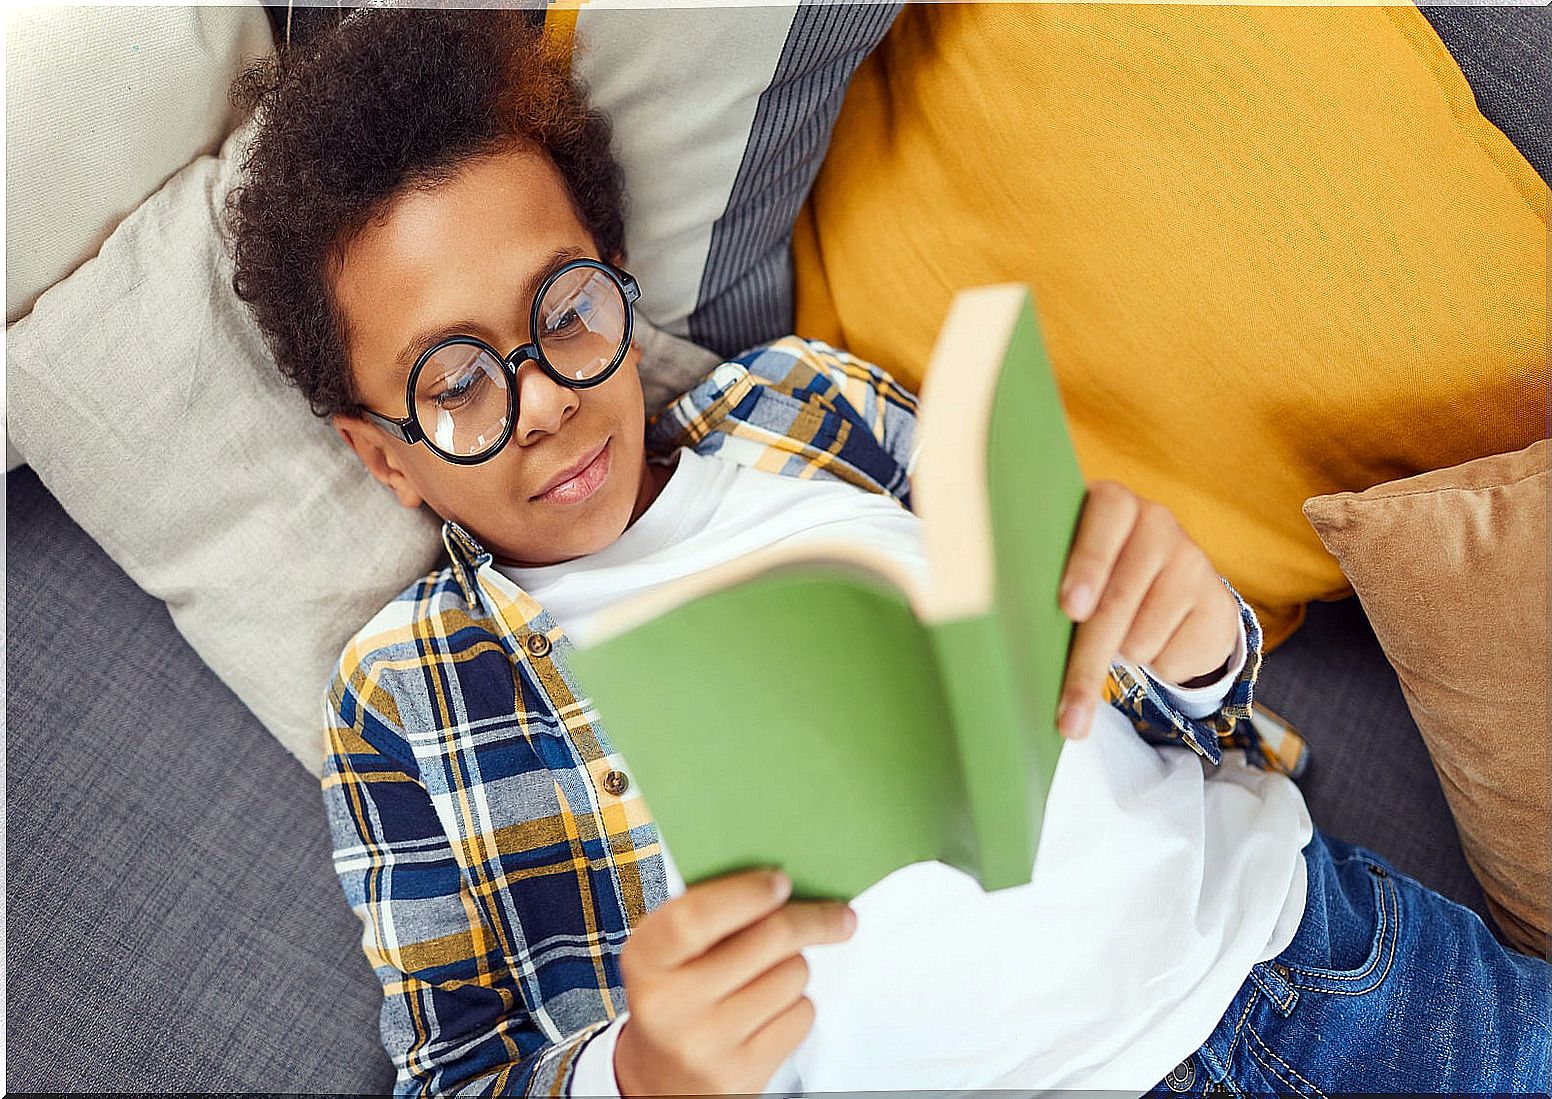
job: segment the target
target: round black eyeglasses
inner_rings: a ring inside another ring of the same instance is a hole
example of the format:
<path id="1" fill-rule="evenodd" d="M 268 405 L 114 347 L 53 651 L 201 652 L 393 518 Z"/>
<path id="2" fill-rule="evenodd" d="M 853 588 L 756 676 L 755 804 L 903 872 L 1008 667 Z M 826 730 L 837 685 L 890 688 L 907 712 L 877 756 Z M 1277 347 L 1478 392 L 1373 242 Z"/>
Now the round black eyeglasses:
<path id="1" fill-rule="evenodd" d="M 578 258 L 551 272 L 537 290 L 530 309 L 530 341 L 504 356 L 476 337 L 458 334 L 438 341 L 419 356 L 406 381 L 407 418 L 397 419 L 363 408 L 363 415 L 391 435 L 407 443 L 423 442 L 439 457 L 456 464 L 475 464 L 493 458 L 510 439 L 517 417 L 517 372 L 524 361 L 534 361 L 554 382 L 577 390 L 605 383 L 625 360 L 633 332 L 632 304 L 641 297 L 637 281 L 625 271 L 598 260 Z"/>

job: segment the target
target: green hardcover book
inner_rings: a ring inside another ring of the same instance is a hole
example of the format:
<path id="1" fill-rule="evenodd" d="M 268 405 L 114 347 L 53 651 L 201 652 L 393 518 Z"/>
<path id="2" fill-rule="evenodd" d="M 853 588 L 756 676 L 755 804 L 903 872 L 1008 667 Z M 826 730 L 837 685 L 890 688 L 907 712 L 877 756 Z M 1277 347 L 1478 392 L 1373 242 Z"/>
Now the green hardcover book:
<path id="1" fill-rule="evenodd" d="M 929 581 L 924 588 L 883 554 L 855 543 L 777 547 L 710 569 L 611 609 L 594 644 L 572 652 L 572 669 L 597 706 L 606 732 L 629 765 L 677 865 L 688 883 L 753 866 L 781 866 L 792 876 L 795 897 L 849 899 L 899 867 L 933 858 L 962 869 L 988 890 L 1029 882 L 1046 798 L 1061 744 L 1054 717 L 1072 626 L 1057 604 L 1058 587 L 1085 491 L 1027 288 L 1013 284 L 965 291 L 956 296 L 932 356 L 919 408 L 911 503 L 922 520 Z"/>

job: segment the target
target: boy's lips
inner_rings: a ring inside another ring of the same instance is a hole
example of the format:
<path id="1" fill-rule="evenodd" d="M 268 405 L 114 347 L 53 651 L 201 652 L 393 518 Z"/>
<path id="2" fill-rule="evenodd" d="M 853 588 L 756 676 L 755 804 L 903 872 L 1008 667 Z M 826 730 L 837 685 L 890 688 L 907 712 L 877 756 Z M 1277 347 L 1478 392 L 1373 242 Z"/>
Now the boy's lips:
<path id="1" fill-rule="evenodd" d="M 534 502 L 569 504 L 578 502 L 592 495 L 602 484 L 608 474 L 610 466 L 610 438 L 606 438 L 597 448 L 586 453 L 575 463 L 550 478 L 541 490 L 530 498 Z"/>

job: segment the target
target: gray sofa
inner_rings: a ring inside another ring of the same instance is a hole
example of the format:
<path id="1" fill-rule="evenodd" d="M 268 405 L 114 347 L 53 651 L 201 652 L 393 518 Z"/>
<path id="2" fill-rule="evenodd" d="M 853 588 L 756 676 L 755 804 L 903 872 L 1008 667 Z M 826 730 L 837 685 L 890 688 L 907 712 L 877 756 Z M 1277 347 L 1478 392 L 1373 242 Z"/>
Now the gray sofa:
<path id="1" fill-rule="evenodd" d="M 186 645 L 162 604 L 138 589 L 72 521 L 28 468 L 7 474 L 7 1091 L 16 1092 L 139 1091 L 382 1093 L 394 1078 L 376 1035 L 380 990 L 359 948 L 360 928 L 333 878 L 318 786 Z M 1309 737 L 1314 761 L 1301 783 L 1316 823 L 1334 835 L 1368 845 L 1436 890 L 1481 911 L 1482 897 L 1466 866 L 1433 769 L 1392 672 L 1355 600 L 1312 607 L 1305 627 L 1266 660 L 1259 697 Z M 1427 12 L 1474 87 L 1482 107 L 1545 177 L 1552 165 L 1546 110 L 1552 29 L 1545 8 L 1440 8 Z"/>
<path id="2" fill-rule="evenodd" d="M 8 1089 L 14 1091 L 385 1092 L 394 1076 L 375 1034 L 380 990 L 359 948 L 360 928 L 333 878 L 318 784 L 267 732 L 181 639 L 164 605 L 138 589 L 68 517 L 28 468 L 7 474 L 8 870 Z M 1480 909 L 1481 903 L 1429 760 L 1396 681 L 1355 600 L 1312 607 L 1308 623 L 1265 662 L 1261 698 L 1309 736 L 1314 760 L 1302 784 L 1316 823 L 1334 834 L 1369 845 L 1438 891 Z"/>

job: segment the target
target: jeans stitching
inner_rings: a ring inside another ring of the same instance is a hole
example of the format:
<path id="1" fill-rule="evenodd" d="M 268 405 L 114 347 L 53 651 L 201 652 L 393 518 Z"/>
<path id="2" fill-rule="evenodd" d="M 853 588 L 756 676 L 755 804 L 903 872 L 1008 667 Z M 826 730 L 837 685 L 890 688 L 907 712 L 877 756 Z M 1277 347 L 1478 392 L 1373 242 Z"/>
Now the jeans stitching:
<path id="1" fill-rule="evenodd" d="M 1369 974 L 1378 962 L 1381 955 L 1385 956 L 1385 965 L 1377 980 L 1362 989 L 1337 989 L 1314 985 L 1294 982 L 1296 987 L 1327 994 L 1353 996 L 1366 994 L 1383 983 L 1393 963 L 1399 934 L 1389 934 L 1392 923 L 1399 923 L 1399 898 L 1393 882 L 1389 878 L 1385 878 L 1381 887 L 1379 936 L 1381 945 L 1373 961 L 1358 974 L 1325 976 L 1318 970 L 1299 970 L 1307 976 L 1320 976 L 1329 981 L 1344 980 L 1356 980 Z M 1394 919 L 1390 918 L 1389 907 L 1393 904 L 1397 911 Z"/>
<path id="2" fill-rule="evenodd" d="M 1327 980 L 1344 981 L 1353 981 L 1360 980 L 1367 976 L 1378 962 L 1383 950 L 1383 944 L 1388 922 L 1388 914 L 1386 906 L 1386 895 L 1382 885 L 1377 889 L 1371 890 L 1378 894 L 1378 922 L 1374 938 L 1376 948 L 1373 956 L 1362 970 L 1349 973 L 1341 973 L 1330 970 L 1315 968 L 1304 969 L 1307 975 L 1320 976 Z"/>
<path id="3" fill-rule="evenodd" d="M 1270 1002 L 1277 1006 L 1286 1016 L 1296 1001 L 1297 991 L 1290 980 L 1279 975 L 1279 979 L 1285 990 L 1281 995 L 1273 986 L 1273 984 L 1264 974 L 1264 970 L 1259 972 L 1259 964 L 1250 971 L 1249 977 L 1267 996 Z"/>
<path id="4" fill-rule="evenodd" d="M 1301 1093 L 1299 1088 L 1285 1077 L 1265 1058 L 1260 1055 L 1254 1047 L 1247 1044 L 1247 1050 L 1255 1061 L 1268 1073 L 1291 1092 L 1297 1094 Z"/>
<path id="5" fill-rule="evenodd" d="M 1227 1073 L 1227 1065 L 1232 1059 L 1235 1048 L 1239 1040 L 1240 1034 L 1257 999 L 1260 995 L 1259 991 L 1253 991 L 1247 1002 L 1237 1023 L 1230 1043 L 1225 1052 L 1223 1063 L 1215 1067 L 1222 1072 Z"/>
<path id="6" fill-rule="evenodd" d="M 1300 1074 L 1297 1069 L 1274 1052 L 1251 1026 L 1248 1031 L 1253 1041 L 1263 1049 L 1267 1056 L 1275 1061 L 1293 1075 L 1297 1080 L 1321 1099 L 1326 1099 L 1324 1093 L 1316 1086 Z M 1257 1055 L 1257 1060 L 1262 1062 L 1268 1069 L 1284 1083 L 1294 1087 L 1278 1070 Z"/>

